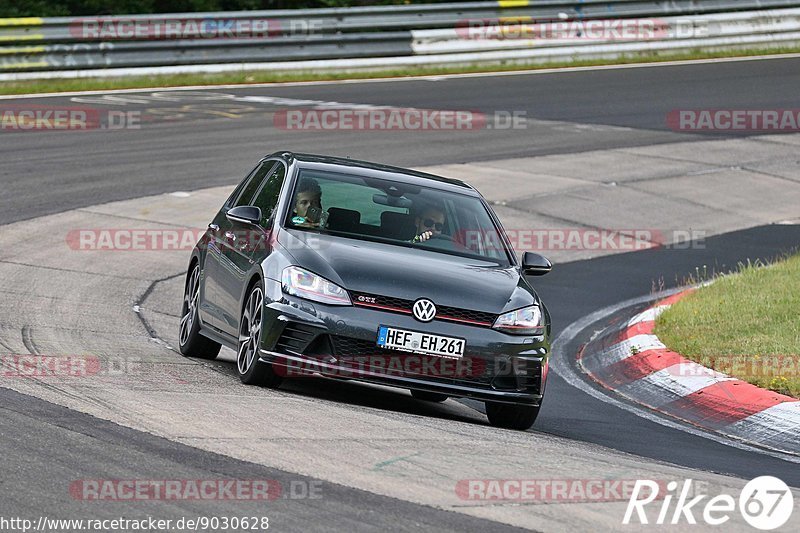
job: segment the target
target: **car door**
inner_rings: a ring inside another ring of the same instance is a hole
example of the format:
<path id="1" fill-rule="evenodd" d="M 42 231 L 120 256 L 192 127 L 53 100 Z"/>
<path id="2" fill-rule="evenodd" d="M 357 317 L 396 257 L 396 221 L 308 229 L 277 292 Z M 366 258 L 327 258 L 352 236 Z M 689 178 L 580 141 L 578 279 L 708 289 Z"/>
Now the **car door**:
<path id="1" fill-rule="evenodd" d="M 276 161 L 270 160 L 258 164 L 242 182 L 231 195 L 208 227 L 208 234 L 203 276 L 204 282 L 203 286 L 204 294 L 200 308 L 201 317 L 204 324 L 208 324 L 217 329 L 223 329 L 224 318 L 223 307 L 220 301 L 220 282 L 222 275 L 221 271 L 223 255 L 228 245 L 228 238 L 225 234 L 230 231 L 231 224 L 226 217 L 227 211 L 238 205 L 248 205 L 260 187 L 265 176 L 272 168 Z"/>
<path id="2" fill-rule="evenodd" d="M 260 186 L 248 204 L 239 205 L 251 205 L 261 208 L 262 218 L 258 227 L 235 221 L 228 221 L 221 246 L 221 254 L 219 264 L 218 289 L 218 298 L 222 319 L 220 329 L 227 334 L 238 337 L 238 332 L 241 310 L 241 299 L 251 272 L 255 264 L 270 252 L 268 232 L 273 222 L 273 213 L 278 202 L 278 198 L 286 176 L 286 166 L 280 161 L 268 161 L 258 174 L 263 175 Z"/>

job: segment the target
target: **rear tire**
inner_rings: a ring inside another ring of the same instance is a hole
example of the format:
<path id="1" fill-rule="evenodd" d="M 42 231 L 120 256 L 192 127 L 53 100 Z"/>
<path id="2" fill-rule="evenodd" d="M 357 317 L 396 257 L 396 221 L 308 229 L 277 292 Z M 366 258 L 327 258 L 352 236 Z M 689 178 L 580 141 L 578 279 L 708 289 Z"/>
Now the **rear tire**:
<path id="1" fill-rule="evenodd" d="M 443 402 L 449 398 L 449 396 L 444 394 L 436 393 L 432 392 L 415 390 L 411 390 L 411 394 L 415 399 L 423 401 L 439 403 Z"/>
<path id="2" fill-rule="evenodd" d="M 216 358 L 221 348 L 220 344 L 205 337 L 200 332 L 200 322 L 198 316 L 200 281 L 200 270 L 199 263 L 194 263 L 192 268 L 187 274 L 179 330 L 179 350 L 183 356 L 212 360 Z"/>
<path id="3" fill-rule="evenodd" d="M 244 384 L 253 385 L 262 385 L 274 388 L 278 387 L 282 381 L 282 377 L 276 374 L 270 364 L 259 361 L 259 352 L 263 322 L 263 289 L 260 281 L 251 286 L 241 317 L 240 324 L 239 343 L 237 353 L 237 368 L 240 379 Z"/>
<path id="4" fill-rule="evenodd" d="M 508 429 L 519 430 L 528 430 L 534 423 L 540 410 L 540 406 L 496 403 L 492 402 L 485 402 L 486 412 L 489 421 L 492 426 Z"/>

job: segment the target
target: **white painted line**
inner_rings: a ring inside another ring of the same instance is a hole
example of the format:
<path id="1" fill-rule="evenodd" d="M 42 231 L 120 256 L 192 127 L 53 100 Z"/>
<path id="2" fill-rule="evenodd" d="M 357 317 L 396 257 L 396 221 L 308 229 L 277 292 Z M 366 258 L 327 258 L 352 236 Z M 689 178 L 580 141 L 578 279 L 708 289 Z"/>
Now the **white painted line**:
<path id="1" fill-rule="evenodd" d="M 180 191 L 176 191 L 168 194 L 170 195 L 170 196 L 182 198 L 190 197 L 191 193 L 190 192 Z"/>
<path id="2" fill-rule="evenodd" d="M 212 89 L 233 89 L 271 87 L 288 87 L 314 85 L 356 84 L 365 83 L 388 83 L 418 81 L 437 81 L 462 78 L 538 75 L 604 70 L 614 70 L 640 68 L 656 68 L 678 66 L 705 65 L 705 64 L 788 59 L 800 59 L 800 53 L 789 53 L 740 57 L 687 60 L 626 64 L 570 67 L 505 71 L 422 75 L 397 77 L 385 77 L 366 79 L 321 80 L 311 81 L 228 84 L 214 84 L 173 87 L 158 86 L 143 88 L 76 91 L 11 95 L 0 95 L 0 99 L 43 98 L 100 94 L 119 94 L 170 90 L 181 91 Z"/>
<path id="3" fill-rule="evenodd" d="M 572 344 L 576 337 L 587 328 L 627 307 L 665 298 L 679 292 L 684 289 L 673 289 L 654 295 L 647 295 L 618 303 L 596 311 L 574 322 L 562 331 L 554 341 L 551 362 L 551 369 L 573 387 L 596 399 L 668 428 L 680 431 L 727 446 L 780 459 L 790 463 L 800 464 L 800 454 L 795 454 L 757 447 L 719 434 L 705 431 L 700 429 L 657 414 L 643 407 L 632 404 L 613 397 L 609 393 L 596 388 L 589 383 L 580 375 L 576 373 L 567 361 L 568 356 L 563 347 Z"/>

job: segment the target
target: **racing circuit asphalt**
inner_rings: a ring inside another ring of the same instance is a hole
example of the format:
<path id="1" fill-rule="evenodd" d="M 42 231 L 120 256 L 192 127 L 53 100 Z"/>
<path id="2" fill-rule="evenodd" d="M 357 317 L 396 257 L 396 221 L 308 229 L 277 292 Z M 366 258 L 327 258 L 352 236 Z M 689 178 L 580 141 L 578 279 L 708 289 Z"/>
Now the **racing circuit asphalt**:
<path id="1" fill-rule="evenodd" d="M 499 129 L 464 132 L 442 131 L 392 131 L 378 136 L 373 132 L 336 132 L 283 131 L 272 127 L 271 117 L 244 109 L 263 107 L 255 102 L 198 101 L 129 103 L 122 105 L 99 105 L 103 98 L 85 97 L 78 103 L 67 97 L 33 100 L 29 103 L 147 111 L 162 109 L 165 115 L 184 115 L 171 123 L 153 115 L 154 122 L 137 131 L 91 132 L 3 135 L 0 175 L 5 190 L 0 200 L 0 224 L 100 203 L 178 190 L 190 190 L 238 182 L 252 167 L 257 156 L 279 150 L 331 154 L 410 167 L 648 145 L 711 137 L 670 132 L 664 117 L 674 109 L 737 108 L 792 109 L 796 104 L 800 78 L 799 59 L 773 60 L 507 76 L 472 77 L 451 79 L 226 89 L 225 93 L 438 109 L 523 111 L 534 124 L 526 129 Z M 213 112 L 241 115 L 237 119 L 221 120 Z M 13 107 L 16 98 L 0 102 Z M 281 108 L 267 105 L 264 112 Z"/>
<path id="2" fill-rule="evenodd" d="M 232 89 L 223 92 L 380 105 L 483 110 L 525 110 L 536 128 L 463 133 L 441 132 L 342 133 L 288 132 L 273 129 L 262 114 L 224 108 L 235 119 L 184 109 L 185 116 L 170 122 L 155 121 L 140 130 L 71 133 L 33 132 L 0 135 L 0 177 L 5 193 L 0 200 L 0 223 L 4 224 L 105 202 L 159 193 L 233 184 L 250 169 L 259 155 L 280 149 L 342 155 L 406 166 L 418 166 L 646 145 L 709 137 L 671 132 L 664 124 L 665 113 L 678 108 L 794 108 L 800 83 L 800 59 L 775 60 L 514 76 Z M 5 495 L 9 488 L 20 496 L 0 501 L 1 514 L 37 514 L 46 501 L 53 511 L 75 512 L 75 502 L 47 496 L 52 487 L 66 485 L 77 477 L 107 477 L 123 463 L 128 467 L 118 477 L 145 477 L 168 471 L 176 478 L 221 475 L 281 478 L 280 472 L 181 445 L 0 389 L 4 415 L 0 427 L 4 442 L 13 442 L 2 462 Z M 658 249 L 558 264 L 551 274 L 534 282 L 551 310 L 556 334 L 570 323 L 601 308 L 648 293 L 660 280 L 667 289 L 705 265 L 716 271 L 729 271 L 741 261 L 773 257 L 800 245 L 800 225 L 771 225 L 711 237 L 702 249 L 676 250 Z M 533 431 L 591 443 L 658 461 L 745 478 L 773 474 L 795 487 L 800 487 L 800 467 L 770 456 L 732 447 L 651 422 L 594 399 L 551 373 L 545 404 Z M 281 502 L 270 510 L 289 529 L 325 528 L 324 516 L 334 516 L 342 527 L 493 529 L 507 526 L 344 487 L 338 487 L 321 502 Z M 183 102 L 129 103 L 114 109 L 175 108 Z M 585 331 L 562 351 L 572 355 L 592 332 Z M 51 460 L 59 467 L 36 473 L 35 467 Z M 49 443 L 67 443 L 62 449 L 42 453 Z M 71 101 L 63 97 L 48 99 L 48 104 Z M 569 127 L 572 122 L 591 125 L 590 129 Z M 408 408 L 424 414 L 431 407 Z M 364 512 L 370 505 L 381 512 Z"/>

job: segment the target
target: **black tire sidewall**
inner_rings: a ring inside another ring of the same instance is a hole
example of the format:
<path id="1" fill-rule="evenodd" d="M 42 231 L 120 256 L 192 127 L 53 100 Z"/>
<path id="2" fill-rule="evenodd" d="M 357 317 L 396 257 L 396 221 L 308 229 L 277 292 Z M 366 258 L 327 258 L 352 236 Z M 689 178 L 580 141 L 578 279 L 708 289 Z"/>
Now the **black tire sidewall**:
<path id="1" fill-rule="evenodd" d="M 237 362 L 236 366 L 238 374 L 242 383 L 250 385 L 262 385 L 270 387 L 278 387 L 282 380 L 281 376 L 277 375 L 274 371 L 271 364 L 263 362 L 259 360 L 259 351 L 265 325 L 263 309 L 265 294 L 263 281 L 259 280 L 250 287 L 247 293 L 247 297 L 241 312 L 239 329 L 241 334 L 242 321 L 244 310 L 248 304 L 253 293 L 257 289 L 261 289 L 262 299 L 261 322 L 260 336 L 253 362 L 245 373 L 240 373 L 238 365 L 238 355 L 241 345 L 237 346 Z"/>
<path id="2" fill-rule="evenodd" d="M 502 428 L 518 430 L 526 430 L 533 426 L 540 410 L 540 405 L 531 405 L 509 404 L 490 402 L 485 402 L 486 413 L 491 425 Z"/>
<path id="3" fill-rule="evenodd" d="M 220 344 L 205 337 L 200 334 L 199 305 L 199 299 L 198 304 L 195 308 L 191 327 L 188 338 L 185 344 L 180 344 L 180 326 L 178 341 L 180 353 L 187 357 L 195 357 L 205 359 L 215 359 L 221 348 Z M 186 306 L 185 297 L 189 289 L 189 282 L 195 268 L 199 268 L 199 265 L 194 264 L 187 274 L 184 291 L 184 301 L 181 305 L 181 319 L 185 314 L 184 306 Z"/>

